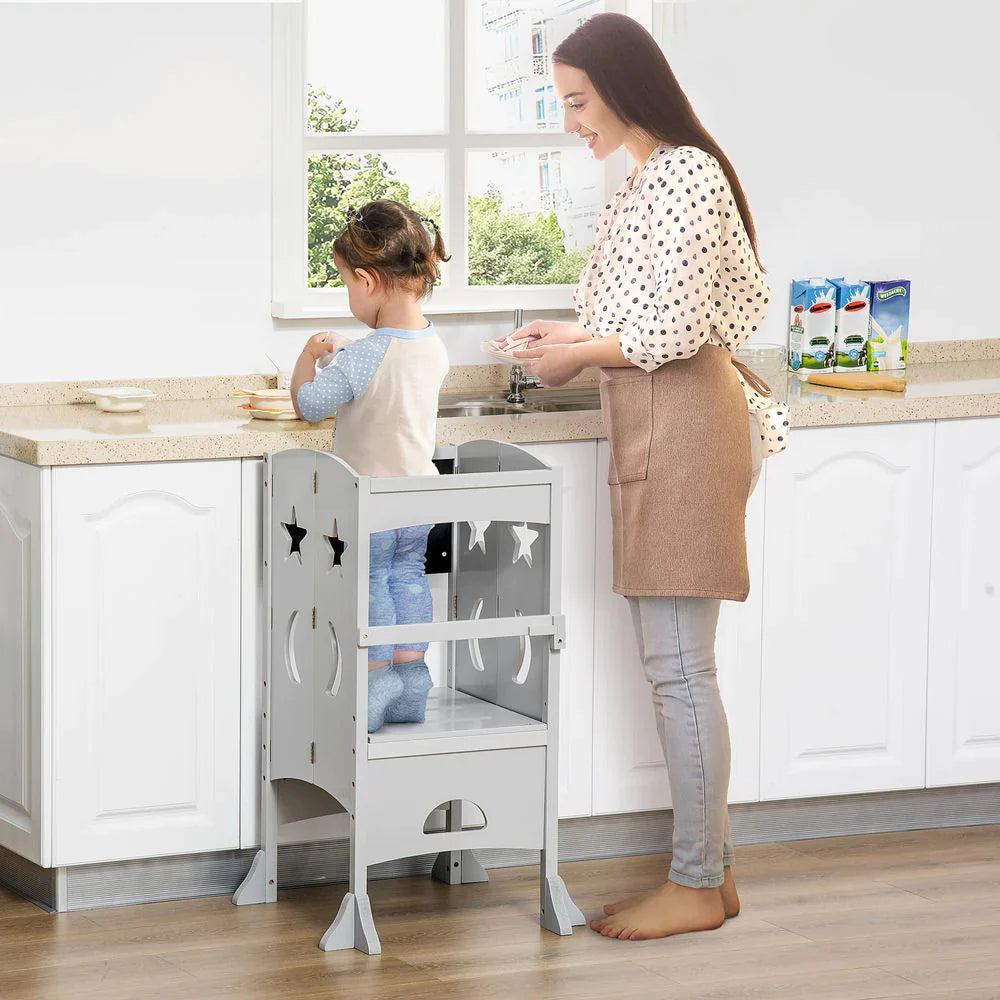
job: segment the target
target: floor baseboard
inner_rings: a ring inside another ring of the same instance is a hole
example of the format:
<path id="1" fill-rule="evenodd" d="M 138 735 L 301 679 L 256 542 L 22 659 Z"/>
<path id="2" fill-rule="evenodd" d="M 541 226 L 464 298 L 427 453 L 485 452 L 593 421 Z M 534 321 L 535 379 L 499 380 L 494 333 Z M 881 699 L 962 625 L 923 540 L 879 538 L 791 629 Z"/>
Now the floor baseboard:
<path id="1" fill-rule="evenodd" d="M 987 784 L 730 805 L 730 815 L 734 845 L 907 830 L 1000 823 L 1000 784 Z M 45 869 L 0 847 L 0 883 L 50 910 L 72 910 L 233 893 L 248 870 L 256 851 L 249 849 Z M 671 810 L 560 820 L 560 862 L 669 852 L 672 834 Z M 349 849 L 346 839 L 311 843 L 282 845 L 279 849 L 279 884 L 285 888 L 348 881 Z M 434 853 L 373 866 L 368 877 L 374 879 L 430 874 Z M 476 853 L 485 869 L 538 863 L 538 851 L 489 850 Z"/>

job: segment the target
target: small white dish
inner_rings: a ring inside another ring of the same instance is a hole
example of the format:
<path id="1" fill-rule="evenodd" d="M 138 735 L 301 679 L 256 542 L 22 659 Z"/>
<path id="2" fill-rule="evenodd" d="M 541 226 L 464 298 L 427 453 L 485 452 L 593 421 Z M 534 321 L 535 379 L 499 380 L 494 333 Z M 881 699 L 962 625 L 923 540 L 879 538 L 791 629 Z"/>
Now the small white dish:
<path id="1" fill-rule="evenodd" d="M 523 363 L 523 359 L 511 357 L 511 351 L 530 349 L 532 340 L 538 338 L 526 338 L 512 339 L 509 335 L 502 338 L 481 342 L 481 350 L 490 357 L 499 362 L 511 365 L 518 365 Z"/>
<path id="2" fill-rule="evenodd" d="M 300 419 L 294 409 L 283 409 L 279 410 L 271 409 L 259 409 L 255 408 L 249 404 L 242 404 L 239 408 L 248 412 L 254 418 L 272 420 L 295 420 Z"/>
<path id="3" fill-rule="evenodd" d="M 133 412 L 143 409 L 146 400 L 157 397 L 155 392 L 145 388 L 130 386 L 115 386 L 96 388 L 82 388 L 82 391 L 93 396 L 97 409 L 108 412 Z"/>
<path id="4" fill-rule="evenodd" d="M 231 394 L 232 396 L 246 398 L 251 409 L 280 411 L 293 409 L 290 390 L 278 388 L 279 389 L 239 390 Z"/>

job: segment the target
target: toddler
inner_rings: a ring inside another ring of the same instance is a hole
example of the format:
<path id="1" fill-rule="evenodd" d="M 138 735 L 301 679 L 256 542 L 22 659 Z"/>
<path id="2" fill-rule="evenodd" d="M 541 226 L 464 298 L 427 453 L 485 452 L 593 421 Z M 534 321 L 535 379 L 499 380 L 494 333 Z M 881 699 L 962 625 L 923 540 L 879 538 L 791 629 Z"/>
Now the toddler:
<path id="1" fill-rule="evenodd" d="M 379 199 L 349 212 L 347 227 L 333 242 L 333 260 L 347 289 L 351 313 L 373 331 L 357 341 L 335 336 L 332 344 L 322 332 L 310 338 L 296 364 L 291 385 L 292 403 L 301 418 L 317 422 L 336 413 L 332 451 L 359 473 L 371 476 L 436 475 L 433 461 L 439 393 L 449 366 L 445 346 L 421 311 L 421 303 L 438 279 L 438 261 L 449 260 L 437 225 L 396 201 Z M 387 625 L 432 621 L 432 601 L 424 566 L 430 524 L 373 532 L 370 537 L 369 625 Z M 424 658 L 428 642 L 369 647 L 368 733 L 377 731 L 386 722 L 422 722 L 432 681 Z M 316 362 L 329 361 L 318 373 Z"/>

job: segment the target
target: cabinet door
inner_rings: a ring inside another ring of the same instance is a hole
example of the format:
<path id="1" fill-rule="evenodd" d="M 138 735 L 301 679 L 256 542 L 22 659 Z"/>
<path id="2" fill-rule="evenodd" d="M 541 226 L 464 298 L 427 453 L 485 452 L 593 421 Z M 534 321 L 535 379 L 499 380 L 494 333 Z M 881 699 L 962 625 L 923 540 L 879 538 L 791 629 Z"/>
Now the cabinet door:
<path id="1" fill-rule="evenodd" d="M 806 429 L 795 431 L 788 452 L 768 459 L 761 731 L 761 796 L 764 800 L 923 787 L 933 430 L 931 422 Z"/>
<path id="2" fill-rule="evenodd" d="M 657 734 L 649 686 L 640 661 L 627 600 L 612 590 L 611 513 L 607 476 L 609 448 L 605 440 L 598 444 L 596 495 L 597 509 L 594 638 L 594 813 L 612 813 L 668 808 L 671 804 L 667 772 Z M 759 712 L 762 554 L 765 481 L 763 477 L 750 499 L 747 512 L 747 539 L 752 591 L 746 603 L 722 601 L 716 647 L 719 683 L 729 723 L 731 747 L 730 801 L 754 801 L 758 795 Z"/>
<path id="3" fill-rule="evenodd" d="M 52 472 L 54 767 L 54 864 L 63 865 L 238 847 L 239 841 L 240 579 L 240 460 L 59 468 Z"/>
<path id="4" fill-rule="evenodd" d="M 927 766 L 927 786 L 1000 781 L 1000 520 L 1000 418 L 988 418 L 937 422 L 936 433 L 929 642 Z"/>
<path id="5" fill-rule="evenodd" d="M 42 760 L 43 689 L 47 688 L 47 678 L 43 681 L 43 552 L 46 542 L 41 529 L 48 514 L 46 488 L 49 472 L 0 455 L 0 845 L 40 865 L 48 865 L 48 842 L 43 832 L 46 817 L 42 814 L 44 765 L 49 762 Z"/>
<path id="6" fill-rule="evenodd" d="M 594 552 L 595 498 L 594 485 L 597 445 L 594 440 L 527 444 L 519 446 L 550 465 L 561 467 L 563 475 L 562 607 L 567 627 L 566 649 L 560 655 L 559 778 L 559 815 L 563 817 L 591 815 L 592 808 L 594 615 Z"/>

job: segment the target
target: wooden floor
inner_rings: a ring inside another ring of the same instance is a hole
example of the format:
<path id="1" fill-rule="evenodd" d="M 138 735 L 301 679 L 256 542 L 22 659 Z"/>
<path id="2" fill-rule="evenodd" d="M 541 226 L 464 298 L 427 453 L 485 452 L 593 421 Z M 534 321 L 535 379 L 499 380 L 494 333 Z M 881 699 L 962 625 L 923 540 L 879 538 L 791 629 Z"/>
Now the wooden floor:
<path id="1" fill-rule="evenodd" d="M 877 997 L 994 1000 L 1000 999 L 1000 825 L 738 846 L 735 873 L 744 911 L 717 930 L 634 944 L 605 939 L 584 928 L 563 939 L 540 930 L 537 924 L 537 868 L 492 870 L 490 884 L 450 889 L 427 878 L 379 881 L 370 888 L 384 954 L 371 959 L 354 952 L 321 953 L 315 944 L 336 911 L 344 886 L 282 891 L 278 904 L 236 908 L 224 897 L 50 915 L 0 889 L 0 997 L 4 1000 L 194 998 L 329 998 L 417 1000 L 622 997 L 781 1000 L 858 1000 Z M 561 870 L 577 903 L 591 916 L 611 897 L 661 881 L 667 859 L 659 856 L 564 864 Z"/>

